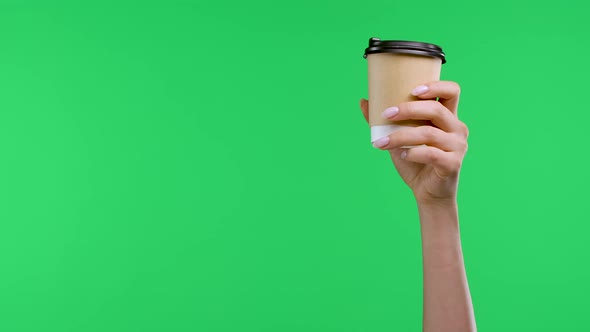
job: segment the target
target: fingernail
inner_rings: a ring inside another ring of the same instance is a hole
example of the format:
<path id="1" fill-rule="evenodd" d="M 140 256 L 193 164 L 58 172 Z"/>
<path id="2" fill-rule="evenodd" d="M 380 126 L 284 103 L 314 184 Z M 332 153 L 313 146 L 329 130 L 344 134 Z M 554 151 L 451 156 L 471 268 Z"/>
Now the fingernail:
<path id="1" fill-rule="evenodd" d="M 386 146 L 390 141 L 390 139 L 388 135 L 377 140 L 373 143 L 373 146 L 376 148 L 381 148 Z"/>
<path id="2" fill-rule="evenodd" d="M 402 159 L 405 159 L 407 155 L 407 150 L 403 150 L 405 151 L 402 151 L 401 156 Z"/>
<path id="3" fill-rule="evenodd" d="M 398 114 L 399 112 L 399 108 L 397 107 L 389 107 L 391 108 L 387 108 L 384 112 L 383 110 L 382 114 L 381 114 L 383 118 L 391 118 Z"/>
<path id="4" fill-rule="evenodd" d="M 412 95 L 416 96 L 421 95 L 427 92 L 429 88 L 425 85 L 421 85 L 417 87 L 412 91 Z"/>

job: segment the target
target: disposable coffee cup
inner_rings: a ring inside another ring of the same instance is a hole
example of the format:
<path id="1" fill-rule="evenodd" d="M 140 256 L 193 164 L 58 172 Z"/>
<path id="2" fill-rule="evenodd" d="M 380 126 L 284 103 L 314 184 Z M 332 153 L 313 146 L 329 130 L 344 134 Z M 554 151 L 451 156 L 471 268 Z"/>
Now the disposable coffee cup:
<path id="1" fill-rule="evenodd" d="M 430 121 L 413 120 L 393 121 L 383 118 L 380 114 L 386 109 L 408 101 L 423 100 L 412 95 L 411 91 L 418 86 L 428 82 L 440 80 L 441 66 L 446 62 L 445 55 L 441 47 L 433 44 L 413 41 L 389 40 L 381 40 L 377 38 L 370 38 L 369 47 L 365 49 L 364 56 L 368 61 L 369 111 L 369 122 L 371 130 L 371 143 L 381 138 L 387 136 L 405 126 L 412 126 L 431 125 Z"/>

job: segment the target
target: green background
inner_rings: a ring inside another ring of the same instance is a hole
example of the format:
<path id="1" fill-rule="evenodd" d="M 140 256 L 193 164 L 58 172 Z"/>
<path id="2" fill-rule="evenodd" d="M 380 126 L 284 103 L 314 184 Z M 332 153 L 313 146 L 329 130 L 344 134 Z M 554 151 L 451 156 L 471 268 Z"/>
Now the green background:
<path id="1" fill-rule="evenodd" d="M 459 82 L 463 89 L 459 115 L 471 127 L 470 146 L 462 172 L 459 202 L 466 265 L 480 331 L 589 331 L 590 318 L 587 314 L 590 276 L 588 237 L 588 120 L 588 10 L 582 1 L 366 1 L 202 1 L 0 2 L 0 331 L 351 331 L 360 332 L 421 330 L 421 258 L 418 220 L 413 196 L 398 177 L 386 154 L 369 145 L 368 129 L 358 108 L 359 98 L 367 96 L 366 61 L 361 57 L 369 37 L 426 41 L 441 44 L 449 57 L 441 78 Z"/>

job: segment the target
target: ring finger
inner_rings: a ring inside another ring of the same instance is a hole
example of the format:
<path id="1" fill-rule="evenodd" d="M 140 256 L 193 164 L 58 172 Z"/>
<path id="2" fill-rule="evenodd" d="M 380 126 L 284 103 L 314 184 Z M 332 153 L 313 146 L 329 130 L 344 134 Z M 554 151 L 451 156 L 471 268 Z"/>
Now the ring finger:
<path id="1" fill-rule="evenodd" d="M 389 135 L 379 139 L 373 143 L 374 147 L 384 150 L 388 150 L 404 146 L 409 146 L 424 145 L 436 147 L 444 151 L 460 151 L 465 149 L 465 141 L 453 133 L 448 133 L 438 128 L 431 126 L 420 126 L 418 127 L 405 127 L 396 131 Z"/>

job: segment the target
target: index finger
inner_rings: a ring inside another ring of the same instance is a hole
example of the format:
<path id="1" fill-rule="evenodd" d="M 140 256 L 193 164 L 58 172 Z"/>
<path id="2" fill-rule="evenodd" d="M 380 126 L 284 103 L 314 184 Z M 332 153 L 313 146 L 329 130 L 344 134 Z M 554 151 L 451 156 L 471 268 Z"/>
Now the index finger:
<path id="1" fill-rule="evenodd" d="M 433 99 L 437 97 L 439 98 L 439 102 L 456 115 L 461 90 L 458 83 L 451 81 L 432 81 L 434 82 L 429 82 L 415 88 L 412 92 L 413 95 L 421 99 Z"/>

